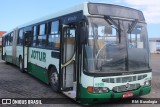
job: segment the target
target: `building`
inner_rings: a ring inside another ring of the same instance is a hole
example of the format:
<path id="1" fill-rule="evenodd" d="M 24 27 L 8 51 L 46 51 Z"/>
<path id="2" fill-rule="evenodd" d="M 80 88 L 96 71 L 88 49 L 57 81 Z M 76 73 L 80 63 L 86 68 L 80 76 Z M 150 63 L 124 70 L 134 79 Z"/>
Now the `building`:
<path id="1" fill-rule="evenodd" d="M 0 47 L 2 44 L 2 38 L 1 38 L 4 33 L 7 33 L 4 31 L 0 31 Z"/>
<path id="2" fill-rule="evenodd" d="M 7 32 L 3 31 L 0 31 L 0 36 L 1 38 L 3 34 Z"/>
<path id="3" fill-rule="evenodd" d="M 2 38 L 1 38 L 4 33 L 7 33 L 3 31 L 0 31 L 0 45 L 2 45 Z"/>
<path id="4" fill-rule="evenodd" d="M 2 35 L 7 32 L 1 31 L 0 32 L 0 50 L 1 52 L 2 40 Z"/>
<path id="5" fill-rule="evenodd" d="M 160 38 L 149 38 L 150 50 L 151 53 L 160 53 Z"/>

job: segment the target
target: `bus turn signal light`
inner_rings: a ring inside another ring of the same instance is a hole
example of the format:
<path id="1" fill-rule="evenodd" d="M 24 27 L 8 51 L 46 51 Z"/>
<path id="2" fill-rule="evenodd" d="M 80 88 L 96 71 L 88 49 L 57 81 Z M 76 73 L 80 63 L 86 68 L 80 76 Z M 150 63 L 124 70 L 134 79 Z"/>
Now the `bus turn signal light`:
<path id="1" fill-rule="evenodd" d="M 93 93 L 93 88 L 94 87 L 90 86 L 88 88 L 87 86 L 87 91 L 91 93 Z"/>
<path id="2" fill-rule="evenodd" d="M 96 94 L 101 93 L 105 93 L 109 92 L 109 89 L 106 87 L 95 87 L 89 86 L 88 88 L 87 86 L 87 91 L 91 93 L 95 93 Z"/>

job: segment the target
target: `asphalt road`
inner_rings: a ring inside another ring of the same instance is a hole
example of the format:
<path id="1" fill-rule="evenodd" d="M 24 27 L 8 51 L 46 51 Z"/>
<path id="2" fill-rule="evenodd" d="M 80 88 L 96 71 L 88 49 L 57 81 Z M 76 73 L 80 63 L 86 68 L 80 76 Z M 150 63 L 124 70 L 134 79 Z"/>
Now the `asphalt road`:
<path id="1" fill-rule="evenodd" d="M 24 106 L 33 107 L 31 106 L 38 107 L 45 107 L 43 106 L 51 107 L 55 106 L 56 107 L 78 107 L 83 106 L 73 101 L 64 95 L 60 93 L 56 93 L 52 91 L 50 87 L 37 79 L 30 75 L 25 73 L 21 73 L 16 66 L 9 64 L 4 63 L 6 62 L 0 61 L 0 98 L 66 98 L 64 99 L 71 102 L 71 104 L 61 104 L 43 105 L 21 105 L 19 106 Z M 152 55 L 151 58 L 151 63 L 153 71 L 152 88 L 153 86 L 151 93 L 140 98 L 159 98 L 160 101 L 160 54 L 158 55 Z M 104 107 L 108 106 L 109 107 L 159 107 L 160 105 L 158 104 L 152 105 L 154 104 L 97 104 L 93 106 L 100 107 L 98 106 Z M 8 107 L 8 105 L 3 105 L 4 107 Z M 18 105 L 13 105 L 11 107 L 15 107 Z M 2 105 L 0 105 L 0 107 L 2 107 Z"/>

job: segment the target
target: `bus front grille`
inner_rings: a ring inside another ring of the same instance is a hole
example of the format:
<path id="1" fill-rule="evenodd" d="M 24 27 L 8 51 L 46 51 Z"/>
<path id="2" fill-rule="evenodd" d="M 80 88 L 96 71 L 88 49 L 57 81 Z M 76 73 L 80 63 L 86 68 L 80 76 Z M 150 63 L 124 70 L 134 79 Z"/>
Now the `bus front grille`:
<path id="1" fill-rule="evenodd" d="M 138 83 L 136 84 L 130 84 L 127 86 L 128 85 L 124 85 L 113 87 L 113 91 L 116 92 L 124 92 L 138 89 L 139 87 L 140 89 L 140 84 Z"/>

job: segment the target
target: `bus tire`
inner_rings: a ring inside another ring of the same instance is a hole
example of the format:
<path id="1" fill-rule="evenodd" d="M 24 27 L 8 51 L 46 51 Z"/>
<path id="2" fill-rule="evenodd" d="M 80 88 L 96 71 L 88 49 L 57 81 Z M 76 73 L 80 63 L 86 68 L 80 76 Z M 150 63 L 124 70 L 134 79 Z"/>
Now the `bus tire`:
<path id="1" fill-rule="evenodd" d="M 59 92 L 59 80 L 57 70 L 53 67 L 52 66 L 49 70 L 49 82 L 53 91 L 55 92 Z"/>
<path id="2" fill-rule="evenodd" d="M 19 69 L 23 74 L 25 72 L 23 62 L 22 58 L 20 56 L 19 61 Z"/>

